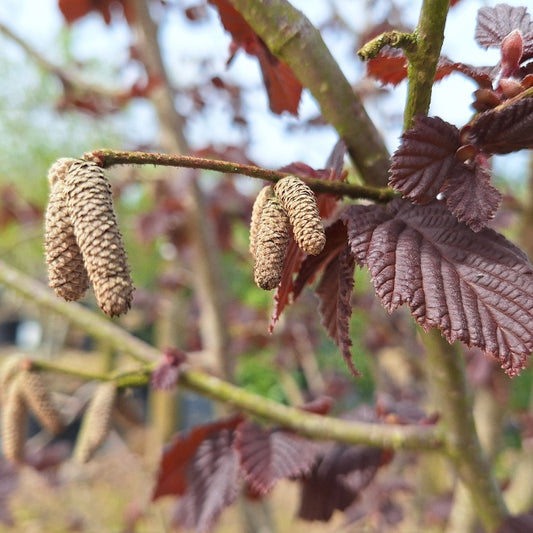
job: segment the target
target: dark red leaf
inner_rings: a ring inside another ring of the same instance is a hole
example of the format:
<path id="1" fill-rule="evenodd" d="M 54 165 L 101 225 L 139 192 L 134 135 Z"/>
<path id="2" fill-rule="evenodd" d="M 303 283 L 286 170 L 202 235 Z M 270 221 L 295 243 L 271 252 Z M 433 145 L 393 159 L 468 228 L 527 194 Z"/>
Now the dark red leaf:
<path id="1" fill-rule="evenodd" d="M 18 469 L 15 465 L 1 458 L 0 459 L 0 522 L 8 526 L 14 527 L 15 525 L 12 514 L 10 510 L 10 498 L 18 486 Z"/>
<path id="2" fill-rule="evenodd" d="M 493 219 L 501 203 L 502 197 L 500 193 L 490 182 L 490 173 L 479 164 L 475 163 L 472 170 L 463 165 L 458 165 L 458 170 L 446 181 L 442 191 L 446 198 L 446 204 L 452 213 L 456 216 L 458 220 L 466 223 L 476 232 L 485 227 L 488 221 Z M 461 167 L 465 170 L 460 172 Z"/>
<path id="3" fill-rule="evenodd" d="M 153 370 L 149 380 L 152 388 L 160 390 L 168 390 L 176 386 L 179 376 L 180 370 L 180 366 L 186 361 L 187 357 L 185 353 L 180 350 L 173 348 L 168 348 L 163 351 L 160 362 L 158 367 Z"/>
<path id="4" fill-rule="evenodd" d="M 134 10 L 129 0 L 58 0 L 59 8 L 67 23 L 71 24 L 89 13 L 93 11 L 99 12 L 102 16 L 107 25 L 111 23 L 111 15 L 117 5 L 120 5 L 126 20 L 131 24 L 134 20 Z"/>
<path id="5" fill-rule="evenodd" d="M 338 255 L 331 260 L 325 269 L 316 291 L 319 301 L 319 310 L 321 321 L 329 336 L 339 348 L 350 370 L 354 376 L 360 375 L 354 365 L 351 350 L 352 343 L 349 332 L 350 320 L 352 313 L 351 299 L 354 283 L 354 260 L 351 255 L 349 247 L 345 247 Z"/>
<path id="6" fill-rule="evenodd" d="M 307 255 L 301 264 L 293 285 L 293 294 L 295 300 L 298 297 L 305 286 L 313 282 L 317 274 L 336 256 L 345 248 L 347 241 L 347 236 L 345 224 L 342 220 L 338 220 L 325 229 L 326 239 L 326 243 L 321 253 L 315 256 Z"/>
<path id="7" fill-rule="evenodd" d="M 209 531 L 220 514 L 224 509 L 235 501 L 238 495 L 239 457 L 234 447 L 235 433 L 234 427 L 222 429 L 209 433 L 199 445 L 187 466 L 186 473 L 187 491 L 179 500 L 173 522 L 175 526 L 179 526 L 189 529 L 194 529 L 200 533 Z"/>
<path id="8" fill-rule="evenodd" d="M 510 103 L 505 103 L 495 108 L 478 114 L 472 124 L 469 133 L 469 141 L 488 153 L 504 154 L 520 150 L 533 148 L 533 97 L 528 98 L 520 98 Z"/>
<path id="9" fill-rule="evenodd" d="M 376 292 L 385 307 L 391 311 L 405 303 L 410 307 L 413 317 L 425 329 L 438 326 L 450 343 L 459 340 L 470 346 L 476 346 L 497 359 L 510 377 L 519 373 L 533 349 L 533 268 L 524 253 L 501 235 L 486 227 L 477 234 L 455 219 L 441 202 L 434 202 L 426 206 L 415 206 L 402 200 L 394 200 L 386 208 L 377 206 L 350 206 L 345 215 L 352 252 L 357 261 L 368 266 Z"/>
<path id="10" fill-rule="evenodd" d="M 322 415 L 328 414 L 332 406 L 333 400 L 330 396 L 321 396 L 309 402 L 300 407 L 300 409 L 312 413 Z"/>
<path id="11" fill-rule="evenodd" d="M 459 130 L 451 124 L 437 117 L 417 116 L 412 128 L 403 133 L 400 146 L 393 155 L 390 173 L 389 184 L 404 196 L 419 204 L 424 204 L 433 201 L 441 190 L 445 182 L 459 164 L 454 154 L 461 144 Z"/>
<path id="12" fill-rule="evenodd" d="M 491 185 L 486 155 L 477 153 L 480 148 L 473 145 L 461 146 L 460 133 L 456 127 L 437 117 L 418 116 L 415 120 L 415 126 L 401 136 L 401 145 L 393 155 L 391 164 L 389 184 L 416 204 L 428 204 L 440 194 L 446 195 L 446 204 L 459 220 L 468 224 L 475 231 L 482 229 L 494 216 L 501 202 L 501 194 Z"/>
<path id="13" fill-rule="evenodd" d="M 382 459 L 383 450 L 361 446 L 350 446 L 335 444 L 327 447 L 322 457 L 317 461 L 309 475 L 305 476 L 302 480 L 302 491 L 298 516 L 305 520 L 311 520 L 328 521 L 335 510 L 344 510 L 356 500 L 359 494 L 372 480 L 380 466 L 384 463 Z"/>
<path id="14" fill-rule="evenodd" d="M 271 490 L 278 480 L 304 475 L 308 472 L 314 463 L 317 451 L 316 447 L 313 443 L 287 431 L 279 430 L 267 430 L 252 422 L 245 422 L 238 426 L 235 446 L 240 456 L 240 461 L 244 476 L 254 492 L 261 494 L 265 494 Z"/>
<path id="15" fill-rule="evenodd" d="M 403 51 L 396 49 L 386 47 L 374 58 L 367 61 L 366 66 L 368 75 L 385 85 L 390 84 L 395 86 L 407 78 L 407 69 L 408 61 Z"/>
<path id="16" fill-rule="evenodd" d="M 525 514 L 513 516 L 508 516 L 500 526 L 496 533 L 531 533 L 533 530 L 533 514 L 529 513 L 530 514 Z"/>
<path id="17" fill-rule="evenodd" d="M 367 74 L 371 77 L 378 80 L 384 85 L 389 84 L 396 86 L 402 81 L 407 78 L 407 69 L 408 61 L 403 51 L 401 50 L 385 47 L 376 58 L 371 59 L 367 63 Z M 435 77 L 436 82 L 455 72 L 463 74 L 477 82 L 480 87 L 492 87 L 491 79 L 498 73 L 493 67 L 480 67 L 460 62 L 454 62 L 445 56 L 441 56 L 438 62 Z"/>
<path id="18" fill-rule="evenodd" d="M 477 24 L 475 33 L 475 37 L 478 43 L 484 48 L 495 47 L 499 47 L 506 36 L 516 29 L 520 31 L 524 40 L 524 55 L 529 57 L 529 53 L 533 50 L 533 24 L 528 13 L 526 7 L 516 7 L 505 4 L 499 4 L 493 7 L 486 6 L 479 9 L 477 17 Z"/>
<path id="19" fill-rule="evenodd" d="M 179 435 L 169 446 L 164 452 L 160 462 L 158 475 L 152 498 L 153 501 L 162 496 L 169 495 L 183 495 L 188 489 L 189 481 L 186 475 L 189 464 L 195 455 L 202 442 L 211 435 L 216 435 L 224 430 L 234 430 L 242 420 L 242 416 L 234 416 L 234 417 L 195 427 L 191 431 L 184 435 Z"/>
<path id="20" fill-rule="evenodd" d="M 270 109 L 275 113 L 281 114 L 284 110 L 297 116 L 302 87 L 290 68 L 283 62 L 276 58 L 237 10 L 231 4 L 229 0 L 209 0 L 209 2 L 217 8 L 224 28 L 231 34 L 233 39 L 232 47 L 234 51 L 241 47 L 250 55 L 254 55 L 258 58 L 262 72 L 264 82 L 269 98 Z"/>
<path id="21" fill-rule="evenodd" d="M 284 260 L 281 280 L 274 295 L 274 306 L 268 331 L 272 332 L 274 327 L 286 306 L 290 303 L 294 288 L 293 274 L 299 271 L 301 263 L 306 255 L 297 245 L 293 238 L 291 238 L 288 246 Z"/>
<path id="22" fill-rule="evenodd" d="M 274 56 L 262 41 L 260 41 L 261 47 L 258 48 L 255 54 L 259 61 L 265 86 L 268 94 L 270 110 L 274 113 L 281 114 L 285 111 L 297 116 L 302 90 L 302 86 L 288 65 Z"/>

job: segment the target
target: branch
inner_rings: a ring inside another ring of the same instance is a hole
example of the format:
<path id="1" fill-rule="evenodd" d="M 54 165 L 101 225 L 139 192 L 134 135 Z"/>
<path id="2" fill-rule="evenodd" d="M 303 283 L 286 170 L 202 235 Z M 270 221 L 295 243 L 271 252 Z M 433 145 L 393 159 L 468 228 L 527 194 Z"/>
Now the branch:
<path id="1" fill-rule="evenodd" d="M 433 386 L 445 429 L 447 450 L 456 467 L 459 476 L 470 492 L 473 504 L 479 518 L 488 532 L 495 531 L 508 514 L 502 495 L 492 470 L 492 466 L 480 444 L 472 412 L 472 403 L 466 381 L 463 357 L 454 346 L 450 345 L 440 334 L 436 328 L 423 335 L 423 341 L 426 347 L 429 369 L 429 376 Z"/>
<path id="2" fill-rule="evenodd" d="M 348 444 L 356 444 L 395 449 L 437 449 L 442 446 L 443 440 L 439 427 L 427 426 L 391 425 L 348 421 L 312 414 L 299 409 L 285 406 L 244 390 L 198 370 L 185 367 L 180 372 L 179 385 L 233 406 L 238 409 L 293 430 L 312 439 L 331 440 Z M 80 377 L 114 379 L 121 386 L 139 386 L 149 384 L 149 372 L 160 357 L 159 351 L 109 321 L 73 302 L 67 303 L 60 300 L 45 286 L 0 261 L 0 283 L 32 302 L 40 306 L 63 316 L 70 322 L 95 338 L 105 340 L 113 348 L 131 356 L 144 364 L 139 370 L 102 376 L 69 369 L 69 374 Z M 64 371 L 63 367 L 36 361 L 32 363 L 37 368 L 55 371 Z"/>
<path id="3" fill-rule="evenodd" d="M 275 183 L 284 177 L 291 175 L 287 173 L 265 169 L 256 166 L 196 157 L 155 153 L 118 151 L 110 150 L 97 150 L 84 155 L 85 159 L 94 161 L 104 168 L 122 164 L 153 165 L 206 169 L 224 173 L 239 174 Z M 357 185 L 299 176 L 311 189 L 318 193 L 329 193 L 356 199 L 368 199 L 383 203 L 390 201 L 396 195 L 391 189 Z"/>
<path id="4" fill-rule="evenodd" d="M 426 115 L 429 108 L 436 71 L 444 36 L 444 31 L 449 5 L 449 0 L 424 0 L 421 10 L 419 21 L 414 33 L 416 40 L 416 46 L 404 48 L 409 61 L 408 66 L 408 93 L 406 106 L 404 114 L 404 129 L 409 129 L 415 116 L 421 114 Z"/>
<path id="5" fill-rule="evenodd" d="M 116 99 L 124 95 L 124 89 L 117 89 L 87 82 L 79 76 L 51 62 L 29 44 L 16 34 L 8 27 L 0 21 L 0 32 L 20 46 L 28 56 L 34 60 L 36 64 L 46 71 L 57 77 L 65 88 L 69 88 L 77 90 L 84 93 L 96 94 L 105 98 Z"/>
<path id="6" fill-rule="evenodd" d="M 308 88 L 319 104 L 326 120 L 333 125 L 347 145 L 351 158 L 365 181 L 373 186 L 386 186 L 388 176 L 389 154 L 380 134 L 367 114 L 360 98 L 354 91 L 323 41 L 319 32 L 302 13 L 293 7 L 285 0 L 230 0 L 234 6 L 266 44 L 273 53 L 290 67 L 304 87 Z"/>

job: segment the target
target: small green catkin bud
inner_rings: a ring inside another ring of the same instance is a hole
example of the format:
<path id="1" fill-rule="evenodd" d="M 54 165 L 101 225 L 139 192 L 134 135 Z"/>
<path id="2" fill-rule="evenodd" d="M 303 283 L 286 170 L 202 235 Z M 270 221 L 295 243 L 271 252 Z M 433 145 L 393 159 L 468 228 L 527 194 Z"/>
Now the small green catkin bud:
<path id="1" fill-rule="evenodd" d="M 288 214 L 293 231 L 294 238 L 300 249 L 311 255 L 318 255 L 323 249 L 325 245 L 326 239 L 315 196 L 312 190 L 300 179 L 294 176 L 289 176 L 278 181 L 274 187 L 275 193 L 277 197 Z"/>
<path id="2" fill-rule="evenodd" d="M 29 370 L 22 371 L 17 379 L 20 380 L 20 385 L 23 398 L 32 412 L 40 423 L 45 428 L 51 433 L 56 434 L 61 433 L 65 427 L 61 414 L 54 401 L 50 393 L 48 386 L 41 373 Z"/>
<path id="3" fill-rule="evenodd" d="M 256 285 L 265 290 L 275 289 L 280 283 L 284 259 L 290 236 L 290 225 L 288 215 L 277 198 L 272 193 L 266 200 L 262 210 L 257 232 L 255 250 L 254 278 Z"/>
<path id="4" fill-rule="evenodd" d="M 111 429 L 112 423 L 112 416 L 117 396 L 117 388 L 115 382 L 103 382 L 98 385 L 94 394 L 85 413 L 81 429 L 78 437 L 73 455 L 76 460 L 81 463 L 87 463 L 106 439 Z"/>
<path id="5" fill-rule="evenodd" d="M 103 169 L 93 162 L 80 160 L 75 160 L 71 165 L 65 181 L 64 193 L 77 242 L 82 254 L 86 270 L 93 287 L 98 304 L 105 313 L 111 316 L 123 314 L 130 308 L 134 290 L 124 245 L 114 211 L 110 184 L 104 174 Z"/>
<path id="6" fill-rule="evenodd" d="M 27 434 L 28 410 L 21 391 L 20 381 L 17 376 L 12 383 L 9 384 L 8 389 L 4 395 L 1 417 L 1 438 L 3 455 L 5 459 L 11 462 L 19 463 L 23 461 L 24 457 L 24 451 Z"/>
<path id="7" fill-rule="evenodd" d="M 83 258 L 75 237 L 74 230 L 68 211 L 66 199 L 64 195 L 64 182 L 71 165 L 75 159 L 63 158 L 55 162 L 50 169 L 48 175 L 48 180 L 50 184 L 50 192 L 49 201 L 45 215 L 45 236 L 44 243 L 46 263 L 48 264 L 48 275 L 49 285 L 58 296 L 68 301 L 74 301 L 83 297 L 89 286 L 88 275 L 84 265 Z"/>
<path id="8" fill-rule="evenodd" d="M 259 229 L 259 225 L 261 214 L 268 197 L 273 195 L 273 187 L 269 185 L 262 188 L 258 194 L 254 202 L 251 216 L 250 227 L 250 244 L 249 249 L 251 254 L 255 259 L 256 242 Z"/>

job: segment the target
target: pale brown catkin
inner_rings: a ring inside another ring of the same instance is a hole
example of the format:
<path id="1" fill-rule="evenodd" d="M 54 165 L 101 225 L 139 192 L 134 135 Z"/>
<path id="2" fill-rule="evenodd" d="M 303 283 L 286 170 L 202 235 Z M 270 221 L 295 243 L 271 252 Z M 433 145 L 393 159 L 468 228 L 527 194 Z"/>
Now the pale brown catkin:
<path id="1" fill-rule="evenodd" d="M 55 162 L 51 167 L 48 173 L 48 180 L 50 184 L 50 192 L 49 201 L 45 215 L 45 236 L 44 243 L 46 264 L 48 264 L 48 274 L 49 286 L 54 289 L 56 294 L 68 301 L 78 300 L 83 297 L 89 286 L 88 275 L 84 265 L 83 258 L 74 234 L 74 229 L 68 211 L 64 190 L 65 179 L 71 164 L 76 160 L 68 158 L 62 158 Z"/>
<path id="2" fill-rule="evenodd" d="M 290 236 L 290 227 L 288 215 L 276 197 L 271 193 L 267 198 L 263 207 L 257 231 L 255 250 L 254 279 L 256 284 L 264 290 L 270 290 L 276 288 L 280 283 L 284 259 Z"/>
<path id="3" fill-rule="evenodd" d="M 47 384 L 40 373 L 28 370 L 22 371 L 17 379 L 20 380 L 20 385 L 23 398 L 26 402 L 29 408 L 43 427 L 53 434 L 57 434 L 64 430 L 64 424 L 61 414 L 54 401 L 51 395 Z"/>
<path id="4" fill-rule="evenodd" d="M 288 214 L 293 231 L 294 238 L 300 249 L 311 255 L 317 255 L 323 250 L 326 241 L 325 234 L 318 209 L 315 196 L 312 190 L 300 179 L 294 176 L 289 176 L 278 181 L 274 187 L 275 193 L 277 197 Z"/>
<path id="5" fill-rule="evenodd" d="M 112 415 L 116 400 L 117 394 L 117 388 L 115 382 L 105 382 L 98 385 L 86 411 L 84 416 L 82 426 L 76 444 L 74 452 L 74 457 L 78 462 L 83 463 L 88 462 L 107 437 L 111 429 Z"/>
<path id="6" fill-rule="evenodd" d="M 18 463 L 23 461 L 24 457 L 24 451 L 27 433 L 28 410 L 21 391 L 19 376 L 13 378 L 13 382 L 8 385 L 8 389 L 3 394 L 4 398 L 1 417 L 1 438 L 3 455 L 6 460 Z"/>
<path id="7" fill-rule="evenodd" d="M 260 218 L 265 204 L 268 197 L 273 195 L 273 191 L 272 186 L 269 185 L 262 188 L 255 199 L 252 210 L 250 225 L 250 242 L 249 249 L 252 256 L 255 260 L 255 255 L 257 236 L 258 235 Z"/>
<path id="8" fill-rule="evenodd" d="M 70 166 L 65 182 L 64 192 L 77 243 L 81 251 L 86 269 L 100 307 L 106 314 L 113 316 L 123 314 L 130 308 L 134 289 L 123 241 L 117 223 L 113 207 L 111 187 L 103 172 L 102 168 L 90 161 L 75 160 Z"/>

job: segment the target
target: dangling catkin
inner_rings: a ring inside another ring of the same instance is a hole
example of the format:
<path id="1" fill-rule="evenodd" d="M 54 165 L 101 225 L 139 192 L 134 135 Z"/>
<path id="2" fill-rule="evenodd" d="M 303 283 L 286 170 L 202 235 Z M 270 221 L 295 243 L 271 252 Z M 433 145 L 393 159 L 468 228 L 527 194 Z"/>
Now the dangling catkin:
<path id="1" fill-rule="evenodd" d="M 255 253 L 257 236 L 259 229 L 260 218 L 265 204 L 268 197 L 273 195 L 273 190 L 271 185 L 262 188 L 258 194 L 254 202 L 251 216 L 250 227 L 250 244 L 249 249 L 252 256 L 255 260 Z"/>
<path id="2" fill-rule="evenodd" d="M 20 356 L 14 355 L 10 355 L 2 357 L 2 363 L 0 367 L 0 399 L 3 404 L 6 401 L 10 386 L 16 376 L 22 369 Z"/>
<path id="3" fill-rule="evenodd" d="M 64 192 L 77 243 L 81 251 L 86 269 L 93 287 L 98 304 L 106 314 L 113 316 L 125 313 L 130 307 L 134 291 L 125 250 L 114 212 L 110 185 L 101 168 L 93 162 L 76 160 L 70 166 L 65 182 Z"/>
<path id="4" fill-rule="evenodd" d="M 281 204 L 287 211 L 293 231 L 294 237 L 296 242 L 301 249 L 308 254 L 313 255 L 318 255 L 324 247 L 326 240 L 314 193 L 302 180 L 294 176 L 289 176 L 278 181 L 274 187 L 275 193 Z"/>
<path id="5" fill-rule="evenodd" d="M 23 398 L 26 402 L 29 408 L 41 424 L 50 432 L 54 434 L 58 434 L 64 429 L 64 425 L 61 414 L 56 406 L 45 381 L 40 373 L 28 370 L 23 370 L 18 377 Z"/>
<path id="6" fill-rule="evenodd" d="M 115 382 L 105 382 L 98 385 L 85 414 L 74 452 L 74 457 L 78 462 L 83 463 L 88 462 L 107 437 L 111 428 L 111 420 L 117 394 L 117 388 Z"/>
<path id="7" fill-rule="evenodd" d="M 22 462 L 24 458 L 24 450 L 26 438 L 28 414 L 28 410 L 21 391 L 19 375 L 8 386 L 7 391 L 3 394 L 4 398 L 1 416 L 1 438 L 3 455 L 8 461 L 17 462 Z"/>
<path id="8" fill-rule="evenodd" d="M 255 253 L 254 276 L 255 282 L 261 289 L 270 290 L 276 288 L 280 282 L 281 278 L 284 257 L 289 242 L 290 230 L 289 219 L 285 210 L 281 205 L 278 199 L 271 193 L 265 201 L 261 214 L 255 241 Z"/>
<path id="9" fill-rule="evenodd" d="M 68 301 L 78 300 L 84 295 L 89 286 L 89 282 L 83 259 L 74 234 L 74 229 L 68 211 L 64 190 L 65 179 L 71 164 L 76 160 L 67 158 L 62 158 L 55 162 L 49 170 L 48 179 L 51 187 L 49 201 L 45 216 L 45 254 L 48 271 L 49 286 L 54 289 L 56 294 Z"/>

